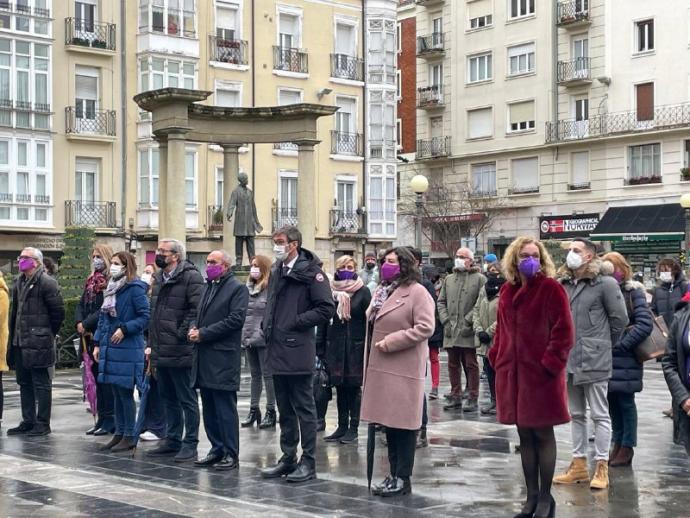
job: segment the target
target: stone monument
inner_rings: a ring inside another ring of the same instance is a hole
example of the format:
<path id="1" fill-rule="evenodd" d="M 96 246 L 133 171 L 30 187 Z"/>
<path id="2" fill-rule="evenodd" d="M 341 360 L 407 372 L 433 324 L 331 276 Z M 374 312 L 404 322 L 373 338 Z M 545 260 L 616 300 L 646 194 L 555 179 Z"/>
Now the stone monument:
<path id="1" fill-rule="evenodd" d="M 238 177 L 239 185 L 232 193 L 228 202 L 226 214 L 228 221 L 232 220 L 234 215 L 234 223 L 233 234 L 235 238 L 236 267 L 242 266 L 243 254 L 243 246 L 246 242 L 247 255 L 250 260 L 255 254 L 255 235 L 263 230 L 258 218 L 253 193 L 247 186 L 248 182 L 248 176 L 244 173 L 239 173 Z"/>

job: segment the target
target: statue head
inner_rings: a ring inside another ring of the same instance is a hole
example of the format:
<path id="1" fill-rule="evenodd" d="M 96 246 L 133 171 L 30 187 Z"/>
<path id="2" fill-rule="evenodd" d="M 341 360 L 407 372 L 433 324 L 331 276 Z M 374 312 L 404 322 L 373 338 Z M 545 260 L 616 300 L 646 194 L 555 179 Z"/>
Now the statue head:
<path id="1" fill-rule="evenodd" d="M 241 186 L 246 187 L 248 183 L 248 177 L 246 173 L 242 172 L 238 174 L 238 180 Z"/>

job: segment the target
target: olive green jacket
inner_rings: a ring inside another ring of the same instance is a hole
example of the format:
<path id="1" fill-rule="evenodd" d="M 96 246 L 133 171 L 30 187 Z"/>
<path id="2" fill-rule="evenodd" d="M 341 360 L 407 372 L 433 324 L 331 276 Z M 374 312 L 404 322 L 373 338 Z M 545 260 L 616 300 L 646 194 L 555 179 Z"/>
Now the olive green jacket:
<path id="1" fill-rule="evenodd" d="M 476 348 L 473 327 L 473 308 L 487 279 L 480 273 L 478 268 L 473 268 L 464 272 L 455 271 L 446 277 L 442 286 L 437 303 L 438 311 L 441 322 L 444 326 L 444 348 L 459 347 Z"/>

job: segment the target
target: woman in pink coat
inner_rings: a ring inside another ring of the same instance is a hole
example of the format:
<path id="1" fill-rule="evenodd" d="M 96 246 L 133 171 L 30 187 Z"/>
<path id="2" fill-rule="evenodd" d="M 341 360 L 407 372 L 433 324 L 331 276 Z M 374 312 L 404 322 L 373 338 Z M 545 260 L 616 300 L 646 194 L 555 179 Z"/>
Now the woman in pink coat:
<path id="1" fill-rule="evenodd" d="M 380 269 L 382 283 L 377 287 L 368 311 L 368 331 L 365 364 L 361 418 L 372 423 L 377 423 L 386 427 L 390 473 L 372 492 L 380 496 L 393 496 L 411 493 L 410 479 L 413 467 L 416 442 L 416 431 L 421 427 L 426 364 L 428 353 L 427 339 L 433 334 L 435 325 L 434 302 L 426 289 L 421 284 L 421 275 L 414 258 L 408 249 L 399 247 L 387 251 Z"/>

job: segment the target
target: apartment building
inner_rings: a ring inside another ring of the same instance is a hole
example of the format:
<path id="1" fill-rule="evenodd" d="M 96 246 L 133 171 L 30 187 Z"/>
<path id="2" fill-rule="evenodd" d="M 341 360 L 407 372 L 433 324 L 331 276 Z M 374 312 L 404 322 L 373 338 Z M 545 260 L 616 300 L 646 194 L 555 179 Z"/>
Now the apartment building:
<path id="1" fill-rule="evenodd" d="M 682 213 L 677 200 L 687 190 L 689 175 L 680 169 L 688 166 L 690 130 L 690 11 L 686 1 L 676 0 L 660 3 L 614 0 L 569 0 L 551 3 L 532 0 L 480 0 L 468 1 L 416 0 L 418 39 L 431 34 L 430 50 L 417 58 L 418 120 L 415 168 L 444 184 L 469 190 L 473 196 L 495 202 L 501 213 L 475 244 L 477 251 L 501 253 L 518 234 L 557 239 L 590 234 L 608 247 L 625 252 L 640 269 L 649 269 L 658 256 L 679 252 L 682 239 Z M 622 213 L 637 222 L 630 230 L 615 222 Z M 666 232 L 659 212 L 675 221 Z"/>

